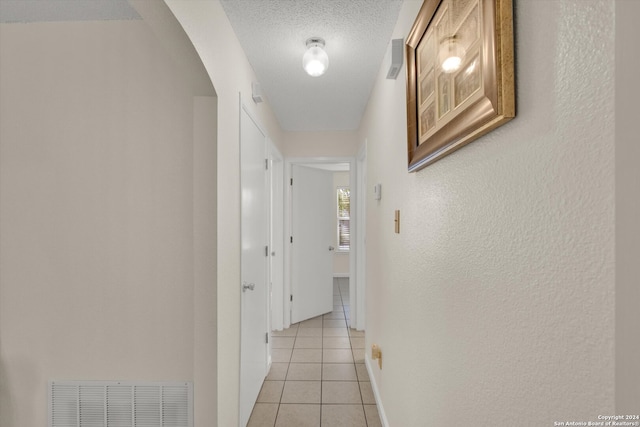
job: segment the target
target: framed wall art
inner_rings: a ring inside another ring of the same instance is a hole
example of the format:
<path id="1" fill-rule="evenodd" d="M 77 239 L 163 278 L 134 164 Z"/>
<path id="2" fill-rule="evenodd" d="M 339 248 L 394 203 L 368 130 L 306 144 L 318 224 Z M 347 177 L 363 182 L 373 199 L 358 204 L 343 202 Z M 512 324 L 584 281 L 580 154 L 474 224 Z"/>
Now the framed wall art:
<path id="1" fill-rule="evenodd" d="M 512 0 L 425 0 L 407 38 L 406 46 L 407 70 L 407 102 L 408 168 L 410 172 L 416 171 L 442 158 L 515 117 L 514 57 L 513 40 L 513 13 Z"/>

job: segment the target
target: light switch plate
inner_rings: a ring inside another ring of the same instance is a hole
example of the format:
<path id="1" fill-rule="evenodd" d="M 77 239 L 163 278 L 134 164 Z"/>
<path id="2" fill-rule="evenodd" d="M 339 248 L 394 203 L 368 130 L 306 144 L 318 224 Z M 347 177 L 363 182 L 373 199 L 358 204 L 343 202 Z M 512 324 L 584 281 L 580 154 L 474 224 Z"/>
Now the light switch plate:
<path id="1" fill-rule="evenodd" d="M 377 200 L 381 200 L 381 184 L 376 184 L 374 187 L 374 199 Z"/>
<path id="2" fill-rule="evenodd" d="M 378 364 L 380 369 L 382 369 L 382 358 L 381 351 L 380 347 L 376 344 L 374 344 L 373 343 L 371 351 L 372 350 L 371 356 L 373 360 L 378 360 Z"/>

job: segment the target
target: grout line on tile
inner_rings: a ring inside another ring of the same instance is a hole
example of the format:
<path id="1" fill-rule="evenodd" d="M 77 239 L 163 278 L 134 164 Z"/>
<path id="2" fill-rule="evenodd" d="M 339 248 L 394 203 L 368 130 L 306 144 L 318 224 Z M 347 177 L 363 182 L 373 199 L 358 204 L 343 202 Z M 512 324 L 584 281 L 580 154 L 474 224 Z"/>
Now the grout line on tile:
<path id="1" fill-rule="evenodd" d="M 339 306 L 344 317 L 343 319 L 326 319 L 331 321 L 342 320 L 347 329 L 347 337 L 349 340 L 349 350 L 352 356 L 351 361 L 347 363 L 351 365 L 356 372 L 356 382 L 362 403 L 356 406 L 361 408 L 364 418 L 366 427 L 369 425 L 364 408 L 364 402 L 360 385 L 361 381 L 357 374 L 356 363 L 353 354 L 354 349 L 350 329 L 350 319 L 347 319 L 347 311 L 344 301 L 348 299 L 348 289 L 343 289 L 346 285 L 343 286 L 340 280 L 333 284 L 338 286 L 338 295 L 333 296 L 340 296 L 340 304 L 334 302 L 334 308 Z M 322 397 L 323 384 L 325 383 L 324 376 L 324 372 L 325 328 L 330 328 L 325 325 L 325 318 L 323 314 L 321 326 L 321 337 L 320 384 L 320 403 L 311 405 L 319 405 L 320 413 L 320 423 L 322 423 L 322 408 L 327 404 L 323 404 Z M 291 351 L 291 355 L 288 362 L 285 377 L 285 383 L 289 372 L 293 357 L 293 351 L 298 338 L 298 334 L 300 330 L 300 321 L 297 325 L 296 332 L 294 336 L 294 345 Z M 284 384 L 278 404 L 274 426 L 277 421 L 280 410 L 282 406 L 282 399 L 284 391 Z M 354 405 L 349 403 L 332 403 L 332 405 Z M 305 362 L 308 363 L 316 363 L 314 362 Z"/>

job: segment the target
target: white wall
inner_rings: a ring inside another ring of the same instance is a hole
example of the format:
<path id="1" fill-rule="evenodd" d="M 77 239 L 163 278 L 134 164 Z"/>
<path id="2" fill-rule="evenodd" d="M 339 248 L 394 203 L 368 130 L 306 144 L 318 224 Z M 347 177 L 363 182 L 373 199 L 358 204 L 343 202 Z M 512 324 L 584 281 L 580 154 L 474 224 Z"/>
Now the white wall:
<path id="1" fill-rule="evenodd" d="M 316 132 L 285 132 L 284 137 L 283 154 L 289 158 L 297 158 L 314 157 L 321 158 L 352 157 L 356 155 L 358 138 L 356 131 L 320 131 Z M 342 277 L 348 276 L 350 268 L 349 252 L 337 252 L 334 254 L 333 271 L 333 275 Z M 349 186 L 349 172 L 335 173 L 334 186 L 343 185 Z M 335 227 L 337 227 L 337 219 L 335 219 Z M 337 237 L 335 247 L 338 248 Z M 338 182 L 343 182 L 346 184 L 338 184 Z"/>
<path id="2" fill-rule="evenodd" d="M 194 425 L 215 425 L 218 411 L 217 326 L 217 267 L 216 260 L 218 251 L 216 221 L 218 207 L 216 165 L 217 99 L 213 97 L 198 96 L 194 100 L 193 173 L 193 222 L 194 316 L 194 342 L 193 346 L 194 362 Z"/>
<path id="3" fill-rule="evenodd" d="M 354 131 L 321 131 L 317 132 L 286 132 L 284 135 L 283 154 L 287 157 L 293 158 L 310 157 L 346 157 L 355 156 L 357 149 L 357 133 Z"/>
<path id="4" fill-rule="evenodd" d="M 239 401 L 240 335 L 240 205 L 239 96 L 240 92 L 248 108 L 257 119 L 279 150 L 284 153 L 282 132 L 267 102 L 255 105 L 251 99 L 251 82 L 257 80 L 219 1 L 215 0 L 166 0 L 167 4 L 186 32 L 200 56 L 218 95 L 218 149 L 217 153 L 218 189 L 218 198 L 225 201 L 224 209 L 218 210 L 217 259 L 218 268 L 217 272 L 218 384 L 218 426 L 234 426 L 238 424 Z"/>
<path id="5" fill-rule="evenodd" d="M 336 230 L 336 235 L 334 241 L 334 246 L 336 250 L 334 254 L 333 265 L 333 273 L 334 277 L 348 277 L 349 273 L 349 251 L 343 251 L 341 252 L 336 249 L 339 247 L 337 235 L 337 229 L 338 225 L 337 214 L 333 217 L 334 226 L 334 230 Z M 336 192 L 338 187 L 349 187 L 350 172 L 335 172 L 333 176 L 333 185 Z M 333 212 L 337 213 L 337 192 L 334 201 L 334 207 Z"/>
<path id="6" fill-rule="evenodd" d="M 214 399 L 206 406 L 196 402 L 196 419 L 209 426 L 215 418 L 215 324 L 211 328 L 211 317 L 215 318 L 215 248 L 195 248 L 194 234 L 215 237 L 215 216 L 200 217 L 202 206 L 215 206 L 215 93 L 210 83 L 204 92 L 194 92 L 193 81 L 203 82 L 204 69 L 200 63 L 198 76 L 188 75 L 144 21 L 108 22 L 0 24 L 0 340 L 0 424 L 4 427 L 45 426 L 47 421 L 47 381 L 57 379 L 82 380 L 193 380 L 199 397 Z M 195 251 L 202 255 L 214 254 L 207 267 L 195 270 Z M 201 181 L 210 177 L 209 188 L 194 187 L 194 179 Z M 195 167 L 194 154 L 201 154 Z M 213 177 L 201 170 L 214 171 Z"/>
<path id="7" fill-rule="evenodd" d="M 448 425 L 553 425 L 553 420 L 594 420 L 598 414 L 614 414 L 614 83 L 613 73 L 614 31 L 613 0 L 516 1 L 517 117 L 508 124 L 417 173 L 406 173 L 405 72 L 396 80 L 385 80 L 386 70 L 382 66 L 359 133 L 361 142 L 368 138 L 368 182 L 382 183 L 385 192 L 379 204 L 367 193 L 367 349 L 373 342 L 382 346 L 383 370 L 371 365 L 389 426 Z M 405 1 L 393 37 L 406 37 L 420 6 L 420 1 Z M 401 209 L 401 235 L 393 232 L 393 210 Z M 624 42 L 633 47 L 637 37 Z"/>

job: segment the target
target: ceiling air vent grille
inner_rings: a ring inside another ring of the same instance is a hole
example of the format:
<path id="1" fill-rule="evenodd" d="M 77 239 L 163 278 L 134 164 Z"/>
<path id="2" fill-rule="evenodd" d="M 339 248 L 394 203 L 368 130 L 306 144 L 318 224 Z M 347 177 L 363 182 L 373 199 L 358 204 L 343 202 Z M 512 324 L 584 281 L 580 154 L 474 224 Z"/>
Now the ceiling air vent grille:
<path id="1" fill-rule="evenodd" d="M 126 382 L 68 381 L 52 381 L 49 385 L 49 427 L 193 427 L 193 388 L 191 383 L 144 382 L 142 383 Z"/>

